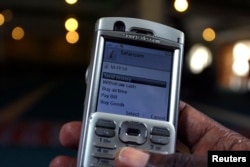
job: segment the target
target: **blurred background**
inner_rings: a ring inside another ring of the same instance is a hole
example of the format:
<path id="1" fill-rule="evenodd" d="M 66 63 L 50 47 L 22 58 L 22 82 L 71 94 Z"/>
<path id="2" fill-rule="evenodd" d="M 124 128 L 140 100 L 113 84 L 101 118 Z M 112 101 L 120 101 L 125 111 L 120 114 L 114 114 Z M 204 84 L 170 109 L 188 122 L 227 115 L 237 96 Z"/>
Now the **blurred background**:
<path id="1" fill-rule="evenodd" d="M 250 59 L 250 0 L 128 0 L 21 0 L 1 0 L 0 5 L 0 167 L 27 166 L 48 166 L 50 159 L 59 154 L 76 155 L 76 151 L 62 148 L 57 140 L 60 127 L 65 122 L 82 119 L 82 112 L 85 89 L 84 74 L 89 61 L 93 37 L 94 24 L 99 17 L 112 16 L 137 17 L 154 21 L 169 25 L 181 30 L 185 33 L 186 39 L 181 94 L 181 98 L 228 127 L 250 138 L 250 69 L 249 65 Z"/>

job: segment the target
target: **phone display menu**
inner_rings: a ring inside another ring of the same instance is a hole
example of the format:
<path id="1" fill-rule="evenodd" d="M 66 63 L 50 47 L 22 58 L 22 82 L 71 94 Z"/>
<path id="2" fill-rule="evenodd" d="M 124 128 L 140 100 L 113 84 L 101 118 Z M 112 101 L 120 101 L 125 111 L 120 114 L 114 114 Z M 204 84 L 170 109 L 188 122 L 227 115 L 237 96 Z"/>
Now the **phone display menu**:
<path id="1" fill-rule="evenodd" d="M 105 41 L 105 47 L 104 47 L 102 68 L 97 107 L 97 112 L 103 112 L 151 119 L 168 121 L 168 114 L 171 80 L 171 72 L 173 56 L 173 51 L 156 48 L 150 48 L 111 41 Z"/>

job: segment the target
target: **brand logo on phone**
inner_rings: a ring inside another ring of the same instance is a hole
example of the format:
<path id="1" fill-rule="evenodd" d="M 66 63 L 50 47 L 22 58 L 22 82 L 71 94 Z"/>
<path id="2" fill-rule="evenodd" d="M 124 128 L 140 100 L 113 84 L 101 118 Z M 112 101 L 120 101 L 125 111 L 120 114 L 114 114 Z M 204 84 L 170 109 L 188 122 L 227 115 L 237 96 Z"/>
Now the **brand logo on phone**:
<path id="1" fill-rule="evenodd" d="M 140 40 L 154 43 L 160 43 L 160 40 L 156 39 L 152 37 L 143 35 L 135 34 L 127 34 L 126 32 L 125 37 L 127 38 L 136 40 Z"/>

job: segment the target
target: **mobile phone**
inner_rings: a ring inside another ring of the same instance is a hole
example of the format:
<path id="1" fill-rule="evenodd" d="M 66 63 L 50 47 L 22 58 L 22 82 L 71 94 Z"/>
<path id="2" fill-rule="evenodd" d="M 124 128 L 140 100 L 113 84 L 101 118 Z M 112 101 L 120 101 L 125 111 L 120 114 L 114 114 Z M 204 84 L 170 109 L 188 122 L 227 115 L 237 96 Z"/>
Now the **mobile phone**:
<path id="1" fill-rule="evenodd" d="M 179 101 L 180 86 L 184 40 L 184 33 L 178 30 L 168 26 L 154 22 L 135 18 L 111 17 L 99 19 L 96 24 L 95 31 L 95 38 L 90 65 L 86 73 L 86 80 L 87 86 L 84 107 L 84 112 L 81 136 L 78 153 L 78 167 L 113 167 L 115 152 L 120 148 L 125 146 L 134 147 L 146 151 L 167 154 L 175 152 L 176 135 Z"/>

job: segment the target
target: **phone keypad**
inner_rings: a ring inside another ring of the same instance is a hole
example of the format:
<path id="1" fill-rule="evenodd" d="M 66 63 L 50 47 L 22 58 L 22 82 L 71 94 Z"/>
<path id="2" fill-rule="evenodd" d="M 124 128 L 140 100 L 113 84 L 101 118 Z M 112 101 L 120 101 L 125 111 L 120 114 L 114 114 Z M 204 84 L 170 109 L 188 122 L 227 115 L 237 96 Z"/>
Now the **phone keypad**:
<path id="1" fill-rule="evenodd" d="M 115 130 L 116 126 L 114 122 L 114 121 L 107 120 L 103 119 L 98 119 L 95 125 L 95 134 L 100 138 L 95 138 L 97 139 L 94 144 L 95 148 L 94 146 L 92 157 L 94 158 L 92 162 L 93 162 L 91 166 L 94 167 L 113 167 L 113 164 L 112 166 L 115 156 L 116 146 L 114 141 L 115 139 L 114 138 L 116 133 Z"/>
<path id="2" fill-rule="evenodd" d="M 96 137 L 95 138 L 91 161 L 91 167 L 114 167 L 113 162 L 114 164 L 115 154 L 117 147 L 116 142 L 118 134 L 116 134 L 116 129 L 118 128 L 115 122 L 111 120 L 102 119 L 98 119 L 96 123 L 95 124 L 95 133 Z M 170 143 L 170 131 L 168 128 L 155 126 L 151 130 L 148 137 L 151 143 L 150 148 L 152 150 L 158 151 L 162 151 L 163 148 Z M 130 134 L 130 131 L 125 129 L 127 133 L 127 135 L 135 136 L 136 137 L 141 135 L 142 131 L 138 126 L 132 128 L 138 130 L 138 134 L 134 135 L 134 133 Z M 124 147 L 126 145 L 132 144 L 133 143 L 124 143 Z M 131 147 L 136 147 L 140 145 L 136 144 Z M 142 134 L 147 133 L 146 131 Z M 126 126 L 130 128 L 131 128 L 130 126 Z"/>

